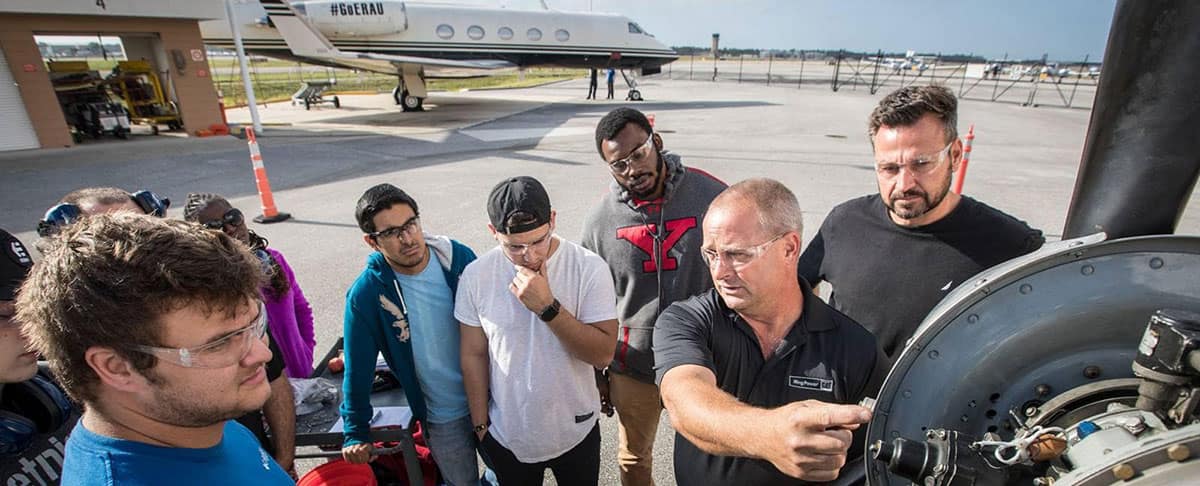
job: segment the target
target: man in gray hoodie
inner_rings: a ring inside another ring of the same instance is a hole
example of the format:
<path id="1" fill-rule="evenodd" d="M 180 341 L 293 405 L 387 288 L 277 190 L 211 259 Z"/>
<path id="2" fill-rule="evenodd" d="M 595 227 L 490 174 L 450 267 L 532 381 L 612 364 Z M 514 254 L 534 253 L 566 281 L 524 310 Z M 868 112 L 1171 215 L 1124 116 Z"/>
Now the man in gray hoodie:
<path id="1" fill-rule="evenodd" d="M 727 185 L 704 171 L 683 166 L 679 155 L 663 150 L 663 141 L 643 113 L 623 106 L 605 115 L 596 128 L 596 148 L 614 177 L 609 190 L 586 220 L 581 245 L 601 256 L 608 264 L 616 286 L 619 328 L 614 358 L 600 382 L 602 402 L 611 402 L 619 417 L 619 461 L 622 485 L 652 485 L 651 466 L 653 444 L 662 409 L 658 388 L 654 385 L 653 329 L 660 312 L 673 303 L 713 287 L 700 253 L 702 220 L 710 203 Z"/>

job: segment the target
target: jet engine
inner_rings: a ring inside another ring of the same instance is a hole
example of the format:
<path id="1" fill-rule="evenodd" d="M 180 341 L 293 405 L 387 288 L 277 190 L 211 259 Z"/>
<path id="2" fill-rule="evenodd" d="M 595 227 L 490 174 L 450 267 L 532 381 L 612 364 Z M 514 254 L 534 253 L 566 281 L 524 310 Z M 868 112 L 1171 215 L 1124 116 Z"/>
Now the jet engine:
<path id="1" fill-rule="evenodd" d="M 339 37 L 369 37 L 396 34 L 407 30 L 407 16 L 404 3 L 396 1 L 308 1 L 292 3 L 293 7 L 310 20 L 317 29 L 328 38 Z"/>
<path id="2" fill-rule="evenodd" d="M 1132 480 L 1130 484 L 1181 484 L 1200 476 L 1200 461 L 1190 459 L 1200 452 L 1200 426 L 1195 412 L 1200 401 L 1200 257 L 1200 238 L 1172 236 L 1137 237 L 1108 241 L 1097 235 L 1050 244 L 1040 251 L 986 271 L 950 295 L 933 312 L 897 361 L 875 405 L 876 417 L 868 427 L 869 451 L 876 461 L 867 467 L 871 484 L 976 485 L 1112 484 L 1118 480 Z"/>

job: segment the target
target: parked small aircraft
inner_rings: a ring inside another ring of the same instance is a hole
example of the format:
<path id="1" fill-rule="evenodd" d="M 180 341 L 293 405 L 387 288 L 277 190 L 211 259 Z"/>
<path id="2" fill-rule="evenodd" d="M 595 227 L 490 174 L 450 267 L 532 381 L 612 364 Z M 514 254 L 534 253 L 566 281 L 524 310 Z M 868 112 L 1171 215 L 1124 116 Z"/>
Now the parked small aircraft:
<path id="1" fill-rule="evenodd" d="M 615 14 L 514 9 L 398 1 L 266 0 L 234 4 L 234 15 L 247 53 L 328 66 L 351 68 L 399 76 L 393 96 L 405 111 L 420 111 L 427 96 L 425 68 L 465 68 L 487 70 L 516 67 L 549 66 L 621 70 L 630 89 L 627 99 L 639 101 L 642 97 L 635 80 L 631 76 L 661 73 L 660 67 L 677 59 L 677 54 L 627 17 Z M 234 42 L 229 20 L 212 20 L 199 24 L 205 43 L 215 48 L 233 48 Z"/>

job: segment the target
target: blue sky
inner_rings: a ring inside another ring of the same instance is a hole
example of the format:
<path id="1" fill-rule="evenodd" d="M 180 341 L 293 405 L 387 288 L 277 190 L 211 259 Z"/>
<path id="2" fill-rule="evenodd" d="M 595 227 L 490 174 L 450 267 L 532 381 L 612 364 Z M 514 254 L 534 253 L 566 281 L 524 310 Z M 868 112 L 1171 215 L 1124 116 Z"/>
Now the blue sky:
<path id="1" fill-rule="evenodd" d="M 739 48 L 830 49 L 902 51 L 913 50 L 924 53 L 974 53 L 991 58 L 1039 58 L 1046 52 L 1051 59 L 1078 61 L 1088 54 L 1093 62 L 1102 58 L 1116 0 L 892 0 L 853 0 L 831 1 L 799 0 L 544 0 L 552 9 L 615 12 L 627 15 L 669 45 L 708 46 L 713 32 L 721 34 L 721 46 Z M 451 0 L 442 3 L 463 3 L 520 8 L 540 8 L 540 0 Z"/>
<path id="2" fill-rule="evenodd" d="M 1051 60 L 1080 61 L 1086 54 L 1092 62 L 1101 61 L 1116 0 L 854 0 L 830 1 L 796 0 L 544 0 L 548 6 L 555 10 L 612 12 L 627 15 L 669 46 L 709 46 L 712 33 L 720 33 L 722 47 L 773 49 L 841 49 L 864 51 L 902 52 L 912 50 L 922 53 L 974 53 L 988 58 L 1035 59 L 1046 53 Z M 420 0 L 425 2 L 469 4 L 540 10 L 542 0 Z"/>

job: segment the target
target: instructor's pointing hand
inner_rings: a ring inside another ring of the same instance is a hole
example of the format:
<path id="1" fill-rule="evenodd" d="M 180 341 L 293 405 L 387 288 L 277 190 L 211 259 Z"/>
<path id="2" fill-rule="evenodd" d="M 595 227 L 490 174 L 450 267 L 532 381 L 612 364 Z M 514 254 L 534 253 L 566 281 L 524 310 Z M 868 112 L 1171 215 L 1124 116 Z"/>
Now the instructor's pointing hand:
<path id="1" fill-rule="evenodd" d="M 830 481 L 837 478 L 841 467 L 845 464 L 847 451 L 852 441 L 852 431 L 870 420 L 871 412 L 866 408 L 855 405 L 841 405 L 809 400 L 789 404 L 769 411 L 768 417 L 763 422 L 763 435 L 758 456 L 770 462 L 783 473 L 807 481 Z"/>

